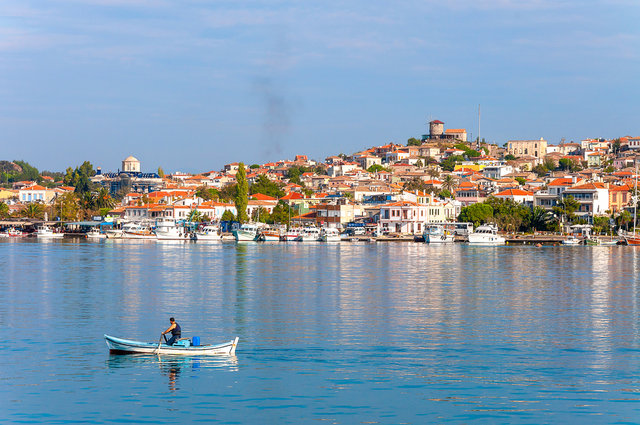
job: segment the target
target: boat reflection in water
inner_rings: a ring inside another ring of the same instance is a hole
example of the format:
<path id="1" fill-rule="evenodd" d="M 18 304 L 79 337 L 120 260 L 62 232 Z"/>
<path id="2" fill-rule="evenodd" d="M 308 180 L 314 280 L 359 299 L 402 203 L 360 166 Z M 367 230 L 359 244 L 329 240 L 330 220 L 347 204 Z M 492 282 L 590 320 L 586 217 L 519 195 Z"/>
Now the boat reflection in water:
<path id="1" fill-rule="evenodd" d="M 163 375 L 168 376 L 168 387 L 170 391 L 176 391 L 180 389 L 179 385 L 179 380 L 181 373 L 190 371 L 196 373 L 201 369 L 219 369 L 226 372 L 234 372 L 238 370 L 238 361 L 236 356 L 214 357 L 189 357 L 164 355 L 158 356 L 140 355 L 134 354 L 128 355 L 110 354 L 106 362 L 108 369 L 115 369 L 134 368 L 143 370 L 158 367 Z"/>

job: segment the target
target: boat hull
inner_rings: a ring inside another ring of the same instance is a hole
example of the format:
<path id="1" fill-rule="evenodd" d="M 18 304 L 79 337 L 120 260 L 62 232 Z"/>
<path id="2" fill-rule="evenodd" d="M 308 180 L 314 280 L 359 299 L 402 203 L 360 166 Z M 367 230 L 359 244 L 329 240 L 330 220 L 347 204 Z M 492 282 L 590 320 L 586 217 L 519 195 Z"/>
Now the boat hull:
<path id="1" fill-rule="evenodd" d="M 184 355 L 193 356 L 216 355 L 234 355 L 239 338 L 237 337 L 232 341 L 217 345 L 208 345 L 184 347 L 182 346 L 170 346 L 165 344 L 149 343 L 123 339 L 104 334 L 105 341 L 111 353 L 116 354 L 149 354 L 154 355 L 158 354 L 165 355 Z"/>
<path id="2" fill-rule="evenodd" d="M 453 243 L 454 241 L 454 236 L 452 235 L 433 235 L 427 234 L 425 238 L 425 243 L 432 244 L 438 244 Z"/>
<path id="3" fill-rule="evenodd" d="M 241 230 L 237 230 L 233 232 L 236 241 L 256 241 L 258 236 L 255 232 L 250 232 Z"/>

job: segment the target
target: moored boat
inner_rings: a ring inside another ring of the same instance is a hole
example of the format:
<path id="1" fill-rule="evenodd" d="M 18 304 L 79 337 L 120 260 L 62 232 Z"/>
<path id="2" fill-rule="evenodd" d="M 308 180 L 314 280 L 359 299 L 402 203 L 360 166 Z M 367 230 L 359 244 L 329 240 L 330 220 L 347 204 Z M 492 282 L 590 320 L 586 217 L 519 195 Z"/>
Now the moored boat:
<path id="1" fill-rule="evenodd" d="M 468 235 L 468 243 L 476 245 L 502 245 L 506 243 L 506 239 L 498 234 L 498 227 L 494 224 L 486 224 L 480 226 L 472 233 Z"/>
<path id="2" fill-rule="evenodd" d="M 341 237 L 337 228 L 323 228 L 321 231 L 320 236 L 320 240 L 323 242 L 339 242 L 341 241 Z"/>
<path id="3" fill-rule="evenodd" d="M 561 244 L 566 245 L 573 246 L 580 245 L 580 239 L 579 239 L 574 236 L 571 236 L 561 242 L 563 243 Z"/>
<path id="4" fill-rule="evenodd" d="M 122 233 L 122 239 L 157 239 L 157 237 L 147 225 L 136 223 L 129 223 L 123 226 Z"/>
<path id="5" fill-rule="evenodd" d="M 211 224 L 205 226 L 194 233 L 194 239 L 197 241 L 218 241 L 222 239 L 222 237 L 219 232 L 219 227 L 215 225 Z"/>
<path id="6" fill-rule="evenodd" d="M 427 225 L 423 234 L 425 244 L 426 243 L 433 244 L 454 243 L 454 236 L 451 232 L 446 231 L 442 225 Z"/>
<path id="7" fill-rule="evenodd" d="M 91 230 L 87 232 L 86 237 L 89 239 L 103 239 L 107 237 L 107 235 L 106 234 L 101 232 L 99 228 L 95 227 L 91 229 Z"/>
<path id="8" fill-rule="evenodd" d="M 260 232 L 259 240 L 267 242 L 276 242 L 280 241 L 280 233 L 279 229 L 271 227 L 265 229 Z"/>
<path id="9" fill-rule="evenodd" d="M 251 223 L 245 223 L 239 229 L 232 231 L 236 241 L 257 241 L 259 234 L 259 228 L 260 228 L 257 224 Z"/>
<path id="10" fill-rule="evenodd" d="M 42 225 L 37 228 L 37 229 L 35 233 L 36 237 L 41 238 L 60 238 L 64 237 L 64 233 L 54 231 L 50 226 L 46 225 Z"/>
<path id="11" fill-rule="evenodd" d="M 299 236 L 300 232 L 300 230 L 296 228 L 291 228 L 283 235 L 282 239 L 289 242 L 291 241 L 295 241 L 298 236 Z"/>
<path id="12" fill-rule="evenodd" d="M 299 242 L 315 242 L 320 241 L 320 229 L 315 227 L 304 227 L 298 236 L 295 240 Z"/>
<path id="13" fill-rule="evenodd" d="M 184 226 L 179 226 L 174 219 L 166 218 L 156 219 L 155 229 L 154 232 L 158 240 L 186 240 L 189 238 L 189 234 Z"/>
<path id="14" fill-rule="evenodd" d="M 105 341 L 111 353 L 118 354 L 152 354 L 187 355 L 197 356 L 200 355 L 234 355 L 239 338 L 237 337 L 233 340 L 228 342 L 216 345 L 192 345 L 190 339 L 182 339 L 173 345 L 168 345 L 164 343 L 141 342 L 113 337 L 105 334 Z"/>

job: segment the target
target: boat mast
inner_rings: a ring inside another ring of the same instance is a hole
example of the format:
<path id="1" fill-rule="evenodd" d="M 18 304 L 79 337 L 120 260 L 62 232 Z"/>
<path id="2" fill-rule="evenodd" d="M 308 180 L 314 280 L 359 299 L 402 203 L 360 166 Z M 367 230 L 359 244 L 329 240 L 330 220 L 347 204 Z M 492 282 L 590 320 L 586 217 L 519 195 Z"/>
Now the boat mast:
<path id="1" fill-rule="evenodd" d="M 633 198 L 634 206 L 634 226 L 633 228 L 634 238 L 636 233 L 637 217 L 637 213 L 638 193 L 638 189 L 637 185 L 638 181 L 638 168 L 637 161 L 636 159 L 635 176 L 635 194 Z"/>

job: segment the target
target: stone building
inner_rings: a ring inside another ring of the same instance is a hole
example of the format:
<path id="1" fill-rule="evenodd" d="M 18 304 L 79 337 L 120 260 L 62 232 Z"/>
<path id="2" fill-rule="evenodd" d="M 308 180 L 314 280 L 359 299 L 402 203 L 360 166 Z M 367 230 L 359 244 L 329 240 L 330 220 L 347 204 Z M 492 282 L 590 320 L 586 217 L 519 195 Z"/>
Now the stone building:
<path id="1" fill-rule="evenodd" d="M 535 157 L 538 160 L 542 160 L 547 153 L 547 141 L 542 138 L 538 140 L 511 140 L 508 142 L 507 153 L 516 157 L 529 156 Z"/>

